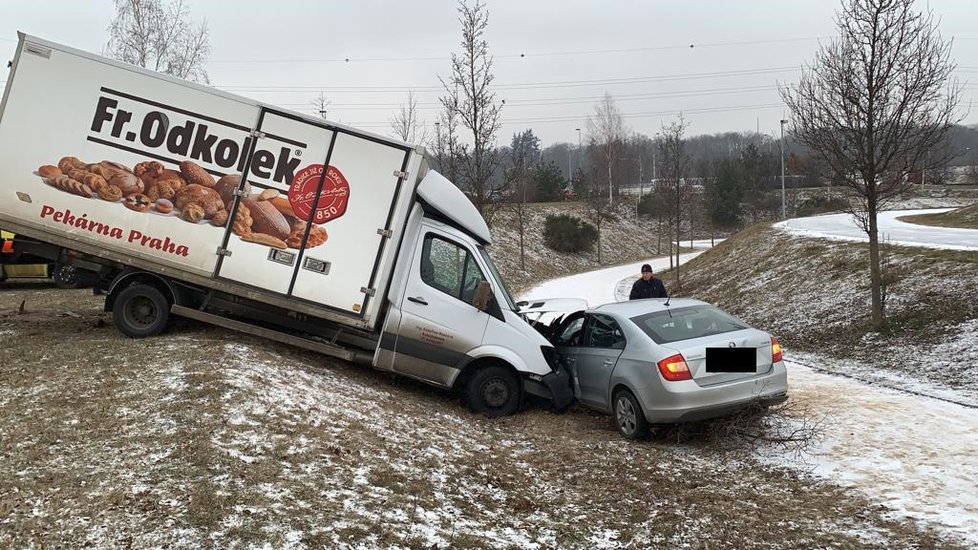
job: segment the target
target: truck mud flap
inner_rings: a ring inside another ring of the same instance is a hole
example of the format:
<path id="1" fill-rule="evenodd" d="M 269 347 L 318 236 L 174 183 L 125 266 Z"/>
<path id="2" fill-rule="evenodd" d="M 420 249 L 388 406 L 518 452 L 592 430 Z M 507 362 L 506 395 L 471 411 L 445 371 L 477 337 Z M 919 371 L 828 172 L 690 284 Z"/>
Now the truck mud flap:
<path id="1" fill-rule="evenodd" d="M 358 353 L 354 351 L 330 344 L 307 339 L 253 325 L 178 305 L 172 305 L 170 310 L 173 314 L 229 329 L 273 340 L 278 342 L 313 351 L 352 362 L 357 360 Z"/>

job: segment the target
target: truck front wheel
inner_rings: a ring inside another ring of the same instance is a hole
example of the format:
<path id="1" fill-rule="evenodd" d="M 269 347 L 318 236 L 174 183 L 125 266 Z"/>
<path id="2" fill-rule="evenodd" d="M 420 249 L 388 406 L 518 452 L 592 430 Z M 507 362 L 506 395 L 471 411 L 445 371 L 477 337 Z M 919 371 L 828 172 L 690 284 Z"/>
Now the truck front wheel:
<path id="1" fill-rule="evenodd" d="M 169 303 L 166 297 L 156 288 L 145 284 L 133 284 L 120 291 L 113 303 L 113 318 L 117 327 L 124 335 L 134 338 L 140 338 L 158 334 L 166 328 L 169 317 Z"/>
<path id="2" fill-rule="evenodd" d="M 466 402 L 473 411 L 491 417 L 505 416 L 514 413 L 518 408 L 520 401 L 520 384 L 518 379 L 511 370 L 499 365 L 492 365 L 479 369 L 467 383 L 465 395 Z"/>

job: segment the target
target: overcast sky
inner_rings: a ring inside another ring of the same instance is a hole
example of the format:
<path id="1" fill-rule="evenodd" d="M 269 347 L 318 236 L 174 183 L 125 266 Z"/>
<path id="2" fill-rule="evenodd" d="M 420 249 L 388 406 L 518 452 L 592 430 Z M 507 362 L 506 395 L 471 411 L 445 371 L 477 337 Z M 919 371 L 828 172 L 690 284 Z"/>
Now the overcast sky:
<path id="1" fill-rule="evenodd" d="M 832 0 L 610 0 L 600 1 L 548 0 L 487 0 L 490 17 L 487 38 L 493 56 L 497 97 L 506 101 L 499 141 L 508 145 L 512 134 L 531 127 L 546 145 L 561 141 L 575 143 L 596 103 L 607 91 L 614 97 L 630 130 L 652 136 L 681 110 L 691 123 L 689 134 L 758 130 L 776 136 L 783 109 L 776 85 L 797 80 L 801 65 L 811 60 L 818 44 L 834 35 L 833 14 L 839 3 Z M 303 0 L 251 1 L 188 0 L 192 18 L 209 25 L 212 51 L 206 66 L 213 86 L 294 110 L 312 113 L 310 102 L 322 90 L 330 100 L 327 118 L 380 133 L 390 134 L 390 118 L 413 89 L 429 125 L 437 117 L 440 76 L 450 74 L 450 52 L 459 52 L 460 30 L 454 0 L 398 1 L 361 0 L 325 1 Z M 17 30 L 98 54 L 103 50 L 114 5 L 108 0 L 0 0 L 0 53 L 12 60 Z M 959 80 L 967 82 L 961 107 L 967 124 L 978 124 L 978 10 L 975 0 L 921 0 L 941 18 L 942 35 L 953 38 Z"/>

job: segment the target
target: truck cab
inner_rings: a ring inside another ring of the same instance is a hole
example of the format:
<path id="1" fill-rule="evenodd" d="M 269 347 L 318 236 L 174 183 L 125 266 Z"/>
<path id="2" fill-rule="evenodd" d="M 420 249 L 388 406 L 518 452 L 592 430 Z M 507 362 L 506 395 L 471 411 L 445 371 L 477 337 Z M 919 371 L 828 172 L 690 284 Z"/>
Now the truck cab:
<path id="1" fill-rule="evenodd" d="M 430 170 L 417 189 L 418 200 L 409 218 L 399 260 L 399 268 L 388 293 L 390 302 L 374 366 L 443 387 L 462 389 L 466 401 L 473 410 L 490 415 L 503 415 L 515 411 L 524 392 L 550 399 L 560 409 L 571 401 L 570 387 L 565 374 L 556 367 L 552 346 L 521 317 L 511 295 L 486 248 L 491 241 L 488 227 L 471 202 L 450 182 L 436 172 Z"/>

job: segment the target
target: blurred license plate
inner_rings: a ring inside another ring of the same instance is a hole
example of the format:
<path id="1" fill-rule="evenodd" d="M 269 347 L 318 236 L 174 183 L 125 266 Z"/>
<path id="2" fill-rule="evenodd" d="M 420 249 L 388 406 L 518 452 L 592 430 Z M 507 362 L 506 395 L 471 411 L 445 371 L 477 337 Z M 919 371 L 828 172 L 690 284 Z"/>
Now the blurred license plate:
<path id="1" fill-rule="evenodd" d="M 756 371 L 756 348 L 736 348 L 726 347 L 724 348 L 706 348 L 706 372 L 711 373 L 739 372 L 744 373 Z"/>

